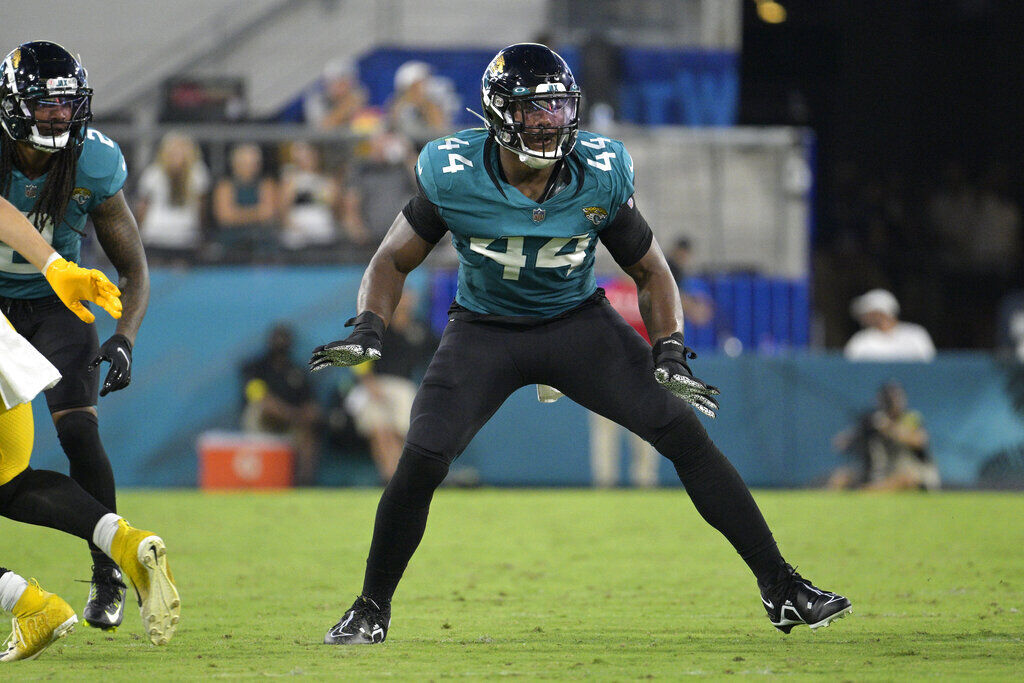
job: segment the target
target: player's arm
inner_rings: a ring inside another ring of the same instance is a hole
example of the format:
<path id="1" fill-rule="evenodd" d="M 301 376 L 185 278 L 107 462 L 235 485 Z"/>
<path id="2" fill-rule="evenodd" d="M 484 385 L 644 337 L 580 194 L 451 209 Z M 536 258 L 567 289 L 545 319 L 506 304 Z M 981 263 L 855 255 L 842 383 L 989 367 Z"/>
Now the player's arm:
<path id="1" fill-rule="evenodd" d="M 108 198 L 90 213 L 97 237 L 105 253 L 118 272 L 124 312 L 117 326 L 116 333 L 123 336 L 133 345 L 148 305 L 150 285 L 147 263 L 136 220 L 125 200 L 123 190 Z"/>
<path id="2" fill-rule="evenodd" d="M 312 371 L 321 370 L 332 365 L 351 366 L 381 357 L 382 336 L 399 302 L 407 275 L 423 262 L 436 243 L 423 238 L 406 217 L 407 209 L 399 213 L 370 262 L 362 278 L 357 298 L 358 315 L 346 322 L 346 327 L 353 327 L 353 333 L 346 338 L 315 348 L 309 364 Z"/>
<path id="3" fill-rule="evenodd" d="M 662 252 L 649 226 L 635 205 L 634 198 L 630 199 L 620 207 L 611 223 L 601 232 L 600 238 L 620 266 L 635 281 L 638 291 L 639 310 L 652 341 L 656 380 L 669 391 L 690 403 L 698 410 L 713 418 L 719 405 L 713 396 L 719 394 L 719 390 L 695 378 L 687 363 L 697 355 L 685 346 L 683 331 L 683 312 L 678 288 Z"/>
<path id="4" fill-rule="evenodd" d="M 89 368 L 96 368 L 103 362 L 110 362 L 110 369 L 100 389 L 100 396 L 125 388 L 131 380 L 132 349 L 148 304 L 150 284 L 147 263 L 136 220 L 125 200 L 122 189 L 100 204 L 90 213 L 97 237 L 105 253 L 118 272 L 124 310 L 115 332 L 100 348 L 99 354 L 92 361 Z"/>
<path id="5" fill-rule="evenodd" d="M 656 340 L 683 333 L 684 323 L 683 311 L 677 286 L 658 243 L 652 238 L 649 248 L 641 259 L 624 269 L 637 285 L 639 309 L 650 338 Z"/>
<path id="6" fill-rule="evenodd" d="M 380 316 L 387 326 L 401 297 L 406 276 L 423 262 L 435 245 L 420 236 L 403 213 L 399 213 L 372 259 L 361 281 L 357 299 L 357 309 L 360 313 L 370 311 Z"/>
<path id="7" fill-rule="evenodd" d="M 118 289 L 99 270 L 87 270 L 65 260 L 45 241 L 37 230 L 20 211 L 5 199 L 0 196 L 0 240 L 22 256 L 42 272 L 62 302 L 85 322 L 90 323 L 96 319 L 81 303 L 82 299 L 92 301 L 100 305 L 114 318 L 120 317 L 122 308 Z"/>
<path id="8" fill-rule="evenodd" d="M 4 198 L 0 196 L 0 240 L 20 254 L 42 272 L 48 261 L 55 253 L 51 245 L 44 240 L 38 231 L 19 210 Z"/>

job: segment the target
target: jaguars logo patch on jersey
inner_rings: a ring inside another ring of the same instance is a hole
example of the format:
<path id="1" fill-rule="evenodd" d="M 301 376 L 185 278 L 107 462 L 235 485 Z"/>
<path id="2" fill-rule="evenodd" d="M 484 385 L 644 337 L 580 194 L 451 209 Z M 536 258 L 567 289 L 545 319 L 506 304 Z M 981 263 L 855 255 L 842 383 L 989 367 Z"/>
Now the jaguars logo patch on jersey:
<path id="1" fill-rule="evenodd" d="M 73 191 L 71 197 L 73 201 L 77 202 L 80 206 L 84 206 L 88 202 L 92 195 L 92 193 L 89 189 L 81 187 L 76 187 Z"/>
<path id="2" fill-rule="evenodd" d="M 608 213 L 604 208 L 593 206 L 591 207 L 586 207 L 582 209 L 585 216 L 593 225 L 598 226 L 607 218 Z"/>

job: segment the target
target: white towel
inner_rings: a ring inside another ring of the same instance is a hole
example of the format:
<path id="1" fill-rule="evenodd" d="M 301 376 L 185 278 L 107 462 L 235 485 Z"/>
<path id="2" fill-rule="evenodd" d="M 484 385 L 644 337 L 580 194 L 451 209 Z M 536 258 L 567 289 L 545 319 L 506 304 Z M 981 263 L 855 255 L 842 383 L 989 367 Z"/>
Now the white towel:
<path id="1" fill-rule="evenodd" d="M 538 401 L 542 403 L 553 403 L 563 396 L 565 395 L 555 388 L 548 385 L 538 384 L 537 387 L 537 393 Z"/>
<path id="2" fill-rule="evenodd" d="M 5 317 L 0 313 L 0 398 L 6 410 L 30 401 L 41 391 L 52 387 L 60 381 L 61 376 L 58 370 L 24 338 L 16 332 Z"/>

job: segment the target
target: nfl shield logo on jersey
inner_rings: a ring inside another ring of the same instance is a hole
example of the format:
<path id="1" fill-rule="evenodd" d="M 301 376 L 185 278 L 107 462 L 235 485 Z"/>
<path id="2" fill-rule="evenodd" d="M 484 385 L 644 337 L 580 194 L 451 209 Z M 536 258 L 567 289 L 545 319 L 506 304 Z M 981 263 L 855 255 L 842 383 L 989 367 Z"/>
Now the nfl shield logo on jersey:
<path id="1" fill-rule="evenodd" d="M 534 222 L 538 223 L 544 220 L 546 216 L 546 210 L 542 208 L 533 208 L 532 218 Z"/>
<path id="2" fill-rule="evenodd" d="M 28 184 L 24 186 L 24 193 L 26 198 L 32 198 L 36 196 L 38 187 L 32 184 Z"/>

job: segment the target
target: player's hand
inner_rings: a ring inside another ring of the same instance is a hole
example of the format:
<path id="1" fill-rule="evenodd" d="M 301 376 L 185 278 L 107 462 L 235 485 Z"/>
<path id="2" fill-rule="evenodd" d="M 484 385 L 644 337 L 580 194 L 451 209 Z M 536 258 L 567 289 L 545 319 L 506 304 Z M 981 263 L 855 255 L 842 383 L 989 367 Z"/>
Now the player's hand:
<path id="1" fill-rule="evenodd" d="M 119 289 L 99 270 L 82 268 L 77 265 L 62 258 L 58 258 L 51 263 L 44 274 L 54 291 L 63 303 L 82 320 L 87 323 L 94 323 L 95 317 L 80 301 L 85 300 L 96 303 L 116 319 L 121 318 L 122 308 Z"/>
<path id="2" fill-rule="evenodd" d="M 104 362 L 110 362 L 110 368 L 98 395 L 102 397 L 111 392 L 120 390 L 128 386 L 131 381 L 132 344 L 124 335 L 116 334 L 111 337 L 101 346 L 98 354 L 89 365 L 90 372 L 96 369 Z"/>
<path id="3" fill-rule="evenodd" d="M 719 407 L 717 400 L 713 397 L 720 394 L 719 389 L 695 378 L 686 360 L 696 359 L 696 354 L 684 345 L 683 335 L 678 332 L 660 339 L 653 345 L 653 351 L 656 381 L 673 394 L 690 403 L 693 407 L 709 417 L 714 418 Z"/>
<path id="4" fill-rule="evenodd" d="M 382 350 L 382 338 L 385 327 L 383 319 L 372 311 L 365 311 L 346 322 L 345 327 L 354 327 L 352 334 L 345 339 L 331 342 L 314 349 L 309 365 L 311 371 L 318 371 L 331 366 L 345 367 L 360 364 L 367 361 L 380 359 Z"/>

